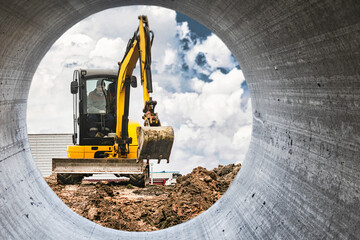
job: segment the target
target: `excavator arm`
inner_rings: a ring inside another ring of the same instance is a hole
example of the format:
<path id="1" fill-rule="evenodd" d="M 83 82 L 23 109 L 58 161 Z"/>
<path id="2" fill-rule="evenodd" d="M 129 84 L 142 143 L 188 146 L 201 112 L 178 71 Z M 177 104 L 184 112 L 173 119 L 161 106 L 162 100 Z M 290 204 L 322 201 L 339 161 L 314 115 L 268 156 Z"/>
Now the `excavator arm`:
<path id="1" fill-rule="evenodd" d="M 129 144 L 131 144 L 133 139 L 129 138 L 128 129 L 128 119 L 130 99 L 130 88 L 132 79 L 132 73 L 135 67 L 137 61 L 139 57 L 139 48 L 137 32 L 135 32 L 134 37 L 129 41 L 124 58 L 123 58 L 122 62 L 119 62 L 119 70 L 117 84 L 117 98 L 116 102 L 117 110 L 116 138 L 115 147 L 117 153 L 123 156 L 127 154 Z"/>
<path id="2" fill-rule="evenodd" d="M 144 114 L 143 118 L 145 121 L 144 126 L 160 126 L 160 122 L 158 118 L 158 115 L 154 112 L 157 102 L 151 99 L 150 95 L 153 91 L 152 85 L 151 62 L 151 47 L 154 35 L 153 34 L 149 27 L 148 20 L 146 16 L 139 16 L 139 35 L 140 41 L 139 45 L 140 53 L 141 80 L 143 88 L 144 104 L 144 108 L 143 110 Z M 151 33 L 152 37 L 150 38 Z"/>
<path id="3" fill-rule="evenodd" d="M 160 127 L 160 121 L 158 115 L 155 111 L 156 102 L 150 96 L 153 91 L 152 86 L 151 63 L 151 47 L 154 34 L 150 31 L 147 16 L 139 16 L 139 26 L 133 37 L 129 41 L 123 60 L 119 64 L 119 69 L 117 89 L 117 118 L 116 139 L 115 148 L 118 155 L 125 156 L 132 141 L 128 133 L 128 121 L 130 92 L 130 88 L 134 79 L 132 74 L 138 59 L 140 63 L 141 83 L 143 89 L 144 107 L 143 111 L 144 127 L 137 128 L 138 144 L 138 159 L 165 159 L 169 160 L 169 158 L 174 136 L 172 127 Z"/>

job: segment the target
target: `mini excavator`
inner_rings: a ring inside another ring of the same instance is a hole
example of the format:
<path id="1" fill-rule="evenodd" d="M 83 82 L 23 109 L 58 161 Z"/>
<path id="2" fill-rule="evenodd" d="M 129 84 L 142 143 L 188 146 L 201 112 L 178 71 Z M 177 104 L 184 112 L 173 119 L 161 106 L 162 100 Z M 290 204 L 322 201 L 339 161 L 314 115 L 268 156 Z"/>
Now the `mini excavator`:
<path id="1" fill-rule="evenodd" d="M 139 16 L 139 26 L 128 43 L 125 54 L 117 70 L 85 69 L 75 70 L 71 84 L 71 92 L 73 96 L 73 108 L 74 124 L 73 145 L 67 148 L 68 158 L 52 158 L 52 171 L 57 174 L 57 181 L 61 184 L 70 184 L 81 183 L 83 178 L 94 174 L 105 173 L 111 173 L 117 176 L 127 177 L 132 185 L 143 187 L 148 182 L 149 170 L 149 161 L 155 159 L 159 162 L 164 159 L 169 163 L 169 159 L 174 139 L 174 132 L 172 127 L 161 125 L 158 115 L 155 111 L 156 101 L 152 99 L 151 50 L 154 34 L 150 30 L 147 16 Z M 128 119 L 129 111 L 130 89 L 137 87 L 137 79 L 132 74 L 138 60 L 140 65 L 141 83 L 143 88 L 144 104 L 143 114 L 144 126 Z"/>

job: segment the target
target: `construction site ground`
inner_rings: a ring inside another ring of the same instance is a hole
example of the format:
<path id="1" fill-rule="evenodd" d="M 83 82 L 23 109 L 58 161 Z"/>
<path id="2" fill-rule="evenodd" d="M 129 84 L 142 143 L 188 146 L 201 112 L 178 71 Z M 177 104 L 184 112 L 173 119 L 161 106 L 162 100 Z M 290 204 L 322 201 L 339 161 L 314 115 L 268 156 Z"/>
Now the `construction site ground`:
<path id="1" fill-rule="evenodd" d="M 202 167 L 197 167 L 190 173 L 177 179 L 177 183 L 173 186 L 164 186 L 150 185 L 144 188 L 135 187 L 126 183 L 118 182 L 108 182 L 104 181 L 98 182 L 85 181 L 81 184 L 73 185 L 65 185 L 57 184 L 56 175 L 45 178 L 49 185 L 68 207 L 78 214 L 105 227 L 127 231 L 153 231 L 170 227 L 192 219 L 206 210 L 211 206 L 223 195 L 230 185 L 240 168 L 241 164 L 221 166 L 210 171 Z"/>

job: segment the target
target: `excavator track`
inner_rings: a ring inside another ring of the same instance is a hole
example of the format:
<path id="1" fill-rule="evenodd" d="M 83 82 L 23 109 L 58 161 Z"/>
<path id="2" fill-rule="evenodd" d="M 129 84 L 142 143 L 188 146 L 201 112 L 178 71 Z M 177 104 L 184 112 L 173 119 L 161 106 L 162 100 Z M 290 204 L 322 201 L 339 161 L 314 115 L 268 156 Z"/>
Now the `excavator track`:
<path id="1" fill-rule="evenodd" d="M 71 184 L 81 184 L 82 180 L 83 180 L 84 176 L 83 174 L 72 174 L 61 173 L 57 174 L 57 183 L 60 184 L 64 185 Z"/>

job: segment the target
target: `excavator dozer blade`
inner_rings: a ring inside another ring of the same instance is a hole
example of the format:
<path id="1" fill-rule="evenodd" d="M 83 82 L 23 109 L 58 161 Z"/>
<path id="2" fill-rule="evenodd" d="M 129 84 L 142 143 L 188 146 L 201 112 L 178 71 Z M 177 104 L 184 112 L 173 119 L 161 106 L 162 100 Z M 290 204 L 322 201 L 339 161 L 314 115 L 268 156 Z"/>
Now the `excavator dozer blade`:
<path id="1" fill-rule="evenodd" d="M 108 173 L 121 174 L 142 174 L 144 171 L 145 165 L 142 160 L 141 162 L 136 159 L 116 158 L 90 158 L 86 159 L 68 158 L 52 158 L 52 171 L 53 173 L 92 174 Z"/>
<path id="2" fill-rule="evenodd" d="M 166 126 L 167 127 L 161 126 L 154 126 L 150 127 L 137 127 L 138 147 L 138 160 L 149 159 L 159 159 L 157 160 L 166 159 L 168 163 L 174 139 L 174 132 L 172 127 Z"/>

